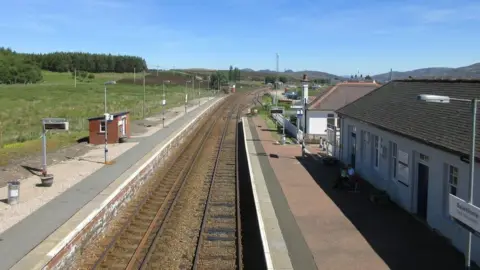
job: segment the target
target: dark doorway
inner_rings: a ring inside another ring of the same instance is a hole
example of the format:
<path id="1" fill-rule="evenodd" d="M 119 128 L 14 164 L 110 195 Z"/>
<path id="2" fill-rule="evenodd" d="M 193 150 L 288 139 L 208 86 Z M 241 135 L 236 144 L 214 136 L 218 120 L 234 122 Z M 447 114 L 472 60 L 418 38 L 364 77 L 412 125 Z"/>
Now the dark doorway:
<path id="1" fill-rule="evenodd" d="M 428 200 L 428 191 L 429 171 L 429 167 L 423 164 L 419 163 L 418 164 L 418 178 L 417 207 L 417 214 L 420 218 L 425 219 L 427 218 Z"/>

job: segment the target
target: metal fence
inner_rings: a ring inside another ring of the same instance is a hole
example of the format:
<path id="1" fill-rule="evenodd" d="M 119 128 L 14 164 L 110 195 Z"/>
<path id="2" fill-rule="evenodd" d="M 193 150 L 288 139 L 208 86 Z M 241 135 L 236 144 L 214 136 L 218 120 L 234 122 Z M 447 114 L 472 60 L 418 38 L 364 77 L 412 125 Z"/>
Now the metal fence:
<path id="1" fill-rule="evenodd" d="M 295 125 L 294 125 L 287 119 L 281 114 L 272 114 L 273 120 L 274 118 L 276 122 L 283 127 L 285 124 L 285 129 L 287 133 L 291 135 L 292 137 L 296 138 L 297 141 L 301 141 L 303 138 L 303 133 L 300 129 L 299 131 Z"/>

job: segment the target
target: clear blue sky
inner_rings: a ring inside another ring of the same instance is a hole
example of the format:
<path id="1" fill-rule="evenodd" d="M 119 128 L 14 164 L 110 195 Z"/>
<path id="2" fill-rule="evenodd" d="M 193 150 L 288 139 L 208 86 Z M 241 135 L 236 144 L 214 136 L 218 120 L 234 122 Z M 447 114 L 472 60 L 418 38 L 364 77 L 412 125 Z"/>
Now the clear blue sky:
<path id="1" fill-rule="evenodd" d="M 280 69 L 319 70 L 341 75 L 353 74 L 358 68 L 362 74 L 373 74 L 387 72 L 391 67 L 395 70 L 405 70 L 433 66 L 447 66 L 456 67 L 480 62 L 480 0 L 366 0 L 362 1 L 344 0 L 327 1 L 319 0 L 210 0 L 199 1 L 179 0 L 84 0 L 76 1 L 54 0 L 16 0 L 2 2 L 2 14 L 0 18 L 0 46 L 6 46 L 22 52 L 81 51 L 90 52 L 137 55 L 145 58 L 150 67 L 170 68 L 174 66 L 178 68 L 200 67 L 225 69 L 231 64 L 241 68 L 266 69 L 275 69 L 275 52 L 280 53 Z"/>

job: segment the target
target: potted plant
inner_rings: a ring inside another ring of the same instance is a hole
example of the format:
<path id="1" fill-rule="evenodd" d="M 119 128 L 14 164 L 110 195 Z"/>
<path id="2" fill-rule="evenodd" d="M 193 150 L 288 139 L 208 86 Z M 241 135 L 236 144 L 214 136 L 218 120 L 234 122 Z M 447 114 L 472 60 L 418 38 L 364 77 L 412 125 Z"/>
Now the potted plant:
<path id="1" fill-rule="evenodd" d="M 48 174 L 46 170 L 44 170 L 43 169 L 42 174 L 40 177 L 42 184 L 42 186 L 47 187 L 51 187 L 53 183 L 54 178 L 53 174 Z"/>

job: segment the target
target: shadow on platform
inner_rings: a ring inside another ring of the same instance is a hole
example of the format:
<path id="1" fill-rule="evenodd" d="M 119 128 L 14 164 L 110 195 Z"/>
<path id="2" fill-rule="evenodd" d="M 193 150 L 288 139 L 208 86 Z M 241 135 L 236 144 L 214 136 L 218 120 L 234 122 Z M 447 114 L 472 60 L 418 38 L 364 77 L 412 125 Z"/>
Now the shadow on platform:
<path id="1" fill-rule="evenodd" d="M 379 205 L 370 201 L 370 194 L 375 190 L 368 182 L 360 181 L 358 194 L 342 190 L 333 189 L 334 182 L 340 171 L 338 166 L 332 166 L 324 165 L 310 156 L 306 158 L 297 157 L 298 162 L 303 165 L 315 181 L 357 229 L 373 249 L 392 270 L 417 269 L 464 269 L 464 256 L 448 243 L 446 239 L 438 235 L 405 211 L 393 203 Z M 479 270 L 478 266 L 473 265 L 472 270 Z"/>

